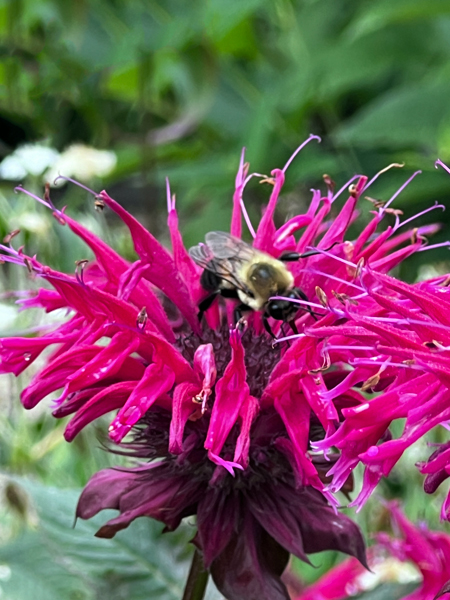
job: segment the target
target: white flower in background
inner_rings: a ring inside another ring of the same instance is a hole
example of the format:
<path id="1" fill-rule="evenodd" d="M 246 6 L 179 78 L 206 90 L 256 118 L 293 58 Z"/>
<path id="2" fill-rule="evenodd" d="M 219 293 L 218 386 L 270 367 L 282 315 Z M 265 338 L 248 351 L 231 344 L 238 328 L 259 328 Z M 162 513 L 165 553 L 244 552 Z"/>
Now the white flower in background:
<path id="1" fill-rule="evenodd" d="M 65 182 L 61 179 L 54 185 L 54 180 L 60 175 L 74 178 L 87 183 L 95 177 L 104 177 L 113 171 L 117 162 L 117 157 L 113 151 L 100 150 L 81 144 L 73 144 L 60 153 L 55 149 L 38 143 L 20 146 L 0 163 L 0 179 L 15 181 L 23 180 L 28 176 L 39 176 L 43 174 L 44 182 L 49 182 L 54 186 L 62 186 Z"/>
<path id="2" fill-rule="evenodd" d="M 23 179 L 30 175 L 35 176 L 39 176 L 52 165 L 53 165 L 60 155 L 56 149 L 40 144 L 26 144 L 19 147 L 10 155 L 5 158 L 0 164 L 0 178 L 6 180 L 18 181 Z"/>
<path id="3" fill-rule="evenodd" d="M 112 172 L 115 167 L 118 159 L 113 151 L 100 150 L 81 144 L 73 144 L 61 153 L 58 158 L 52 165 L 45 174 L 44 178 L 53 186 L 59 186 L 65 183 L 63 178 L 54 183 L 59 174 L 85 182 L 91 181 L 94 177 L 103 177 Z"/>

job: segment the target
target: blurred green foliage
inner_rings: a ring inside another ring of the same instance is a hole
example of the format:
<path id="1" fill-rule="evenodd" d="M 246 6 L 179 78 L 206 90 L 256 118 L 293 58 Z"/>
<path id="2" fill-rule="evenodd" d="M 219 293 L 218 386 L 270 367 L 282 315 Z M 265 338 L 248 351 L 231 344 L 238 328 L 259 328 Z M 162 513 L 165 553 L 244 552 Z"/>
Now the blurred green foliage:
<path id="1" fill-rule="evenodd" d="M 53 0 L 0 2 L 0 119 L 3 156 L 20 142 L 45 138 L 60 150 L 77 140 L 118 152 L 118 167 L 106 183 L 116 198 L 146 216 L 155 231 L 163 224 L 157 216 L 165 207 L 163 180 L 168 175 L 179 202 L 187 243 L 195 243 L 205 231 L 224 227 L 228 220 L 233 181 L 241 148 L 246 145 L 252 168 L 262 173 L 283 165 L 290 153 L 311 131 L 323 137 L 321 147 L 311 145 L 290 169 L 286 191 L 296 189 L 300 206 L 308 200 L 310 184 L 317 184 L 325 171 L 342 184 L 355 172 L 373 174 L 391 162 L 406 162 L 405 172 L 389 174 L 375 189 L 381 198 L 390 193 L 416 168 L 424 169 L 423 182 L 410 187 L 399 202 L 421 208 L 447 194 L 448 178 L 442 173 L 431 176 L 434 159 L 450 160 L 450 106 L 447 100 L 450 90 L 450 4 L 448 0 L 353 1 L 349 0 L 248 0 L 214 0 L 194 2 L 127 0 L 64 3 Z M 256 183 L 249 186 L 248 201 L 254 214 L 259 212 L 267 192 Z"/>
<path id="2" fill-rule="evenodd" d="M 356 172 L 371 176 L 392 162 L 405 162 L 405 168 L 392 170 L 379 179 L 370 195 L 385 201 L 417 169 L 424 171 L 395 202 L 409 216 L 438 200 L 447 203 L 450 179 L 443 171 L 434 173 L 434 159 L 450 160 L 450 0 L 359 0 L 217 0 L 182 2 L 175 0 L 100 0 L 65 2 L 53 0 L 0 0 L 0 159 L 22 144 L 42 140 L 60 150 L 77 141 L 115 151 L 119 159 L 111 176 L 91 182 L 96 191 L 104 187 L 165 241 L 165 176 L 178 198 L 181 226 L 187 245 L 197 243 L 208 230 L 228 228 L 235 172 L 243 145 L 252 170 L 264 173 L 284 165 L 291 153 L 311 132 L 322 136 L 322 144 L 311 143 L 290 167 L 278 219 L 294 208 L 300 213 L 308 204 L 311 186 L 320 186 L 323 173 L 329 173 L 340 186 Z M 83 486 L 91 472 L 118 461 L 100 450 L 94 430 L 84 432 L 71 447 L 62 441 L 62 424 L 54 421 L 47 410 L 28 417 L 17 404 L 17 384 L 1 388 L 0 468 L 62 487 Z M 19 227 L 23 230 L 20 242 L 54 267 L 73 271 L 73 261 L 88 255 L 67 229 L 48 222 L 49 212 L 22 195 L 12 196 L 12 182 L 0 183 L 0 235 Z M 56 203 L 82 213 L 80 218 L 124 253 L 131 256 L 128 238 L 118 233 L 103 215 L 94 220 L 91 198 L 87 206 L 85 193 L 67 186 L 53 194 Z M 418 488 L 421 477 L 397 470 L 384 492 L 405 498 L 411 515 L 437 520 L 439 499 L 425 505 L 423 492 L 410 493 L 412 479 Z M 250 215 L 256 220 L 267 197 L 267 189 L 252 180 L 245 191 Z M 437 250 L 412 258 L 401 275 L 412 279 L 422 262 L 447 262 L 447 250 Z M 2 288 L 28 287 L 24 275 L 3 267 Z M 437 219 L 445 225 L 434 241 L 447 240 L 450 213 L 427 216 L 427 223 Z M 362 525 L 372 530 L 378 528 L 376 500 L 371 511 L 363 512 Z M 13 542 L 19 555 L 41 542 L 31 535 Z M 73 598 L 94 597 L 85 580 L 73 583 Z M 3 327 L 18 327 L 1 307 Z M 37 193 L 41 182 L 36 179 L 24 182 Z M 334 554 L 322 562 L 326 566 L 336 560 Z M 41 489 L 34 492 L 42 506 Z M 29 214 L 39 215 L 30 226 Z M 43 514 L 43 537 L 48 517 Z"/>

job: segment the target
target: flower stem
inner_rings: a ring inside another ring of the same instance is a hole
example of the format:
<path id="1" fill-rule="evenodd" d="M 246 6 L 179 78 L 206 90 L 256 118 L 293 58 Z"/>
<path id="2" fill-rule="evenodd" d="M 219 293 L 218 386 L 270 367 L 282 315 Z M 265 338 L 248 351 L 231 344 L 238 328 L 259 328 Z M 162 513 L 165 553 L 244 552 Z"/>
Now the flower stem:
<path id="1" fill-rule="evenodd" d="M 196 549 L 193 556 L 190 570 L 186 584 L 182 600 L 203 600 L 208 580 L 208 571 L 205 569 L 201 553 Z"/>

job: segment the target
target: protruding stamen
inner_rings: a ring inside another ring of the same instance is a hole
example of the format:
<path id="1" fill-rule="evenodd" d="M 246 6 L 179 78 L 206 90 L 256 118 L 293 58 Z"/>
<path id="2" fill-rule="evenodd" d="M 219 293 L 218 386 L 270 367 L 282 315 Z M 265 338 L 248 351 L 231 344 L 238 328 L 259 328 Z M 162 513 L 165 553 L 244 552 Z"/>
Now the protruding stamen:
<path id="1" fill-rule="evenodd" d="M 263 177 L 259 182 L 261 184 L 267 183 L 268 184 L 274 186 L 275 184 L 275 179 L 274 177 L 264 176 Z"/>
<path id="2" fill-rule="evenodd" d="M 245 317 L 241 317 L 237 322 L 235 328 L 235 330 L 241 334 L 241 335 L 244 333 L 248 326 L 248 321 Z"/>
<path id="3" fill-rule="evenodd" d="M 359 291 L 365 291 L 360 285 L 355 284 L 355 283 L 321 271 L 317 269 L 311 268 L 306 269 L 300 269 L 299 273 L 305 272 L 318 275 L 323 276 L 327 278 L 356 289 Z"/>
<path id="4" fill-rule="evenodd" d="M 240 205 L 243 216 L 252 237 L 254 238 L 256 237 L 256 233 L 255 229 L 254 229 L 247 211 L 245 205 L 243 198 L 241 198 L 240 201 Z"/>
<path id="5" fill-rule="evenodd" d="M 364 199 L 370 202 L 374 205 L 374 207 L 378 209 L 384 207 L 386 203 L 386 201 L 376 199 L 369 196 L 365 196 Z"/>
<path id="6" fill-rule="evenodd" d="M 404 163 L 391 163 L 391 164 L 381 170 L 375 174 L 375 176 L 365 185 L 364 190 L 368 189 L 378 178 L 380 175 L 386 172 L 392 168 L 402 168 L 404 167 Z"/>
<path id="7" fill-rule="evenodd" d="M 47 181 L 45 184 L 44 199 L 53 209 L 53 210 L 57 210 L 55 206 L 51 200 L 50 195 L 50 185 Z"/>
<path id="8" fill-rule="evenodd" d="M 361 275 L 362 271 L 364 267 L 364 257 L 361 257 L 358 262 L 356 266 L 354 279 L 359 279 Z"/>
<path id="9" fill-rule="evenodd" d="M 59 175 L 55 178 L 54 182 L 56 185 L 56 182 L 60 179 L 70 182 L 79 187 L 86 190 L 88 192 L 94 196 L 98 196 L 96 195 L 98 194 L 91 189 L 77 181 L 69 177 Z"/>
<path id="10" fill-rule="evenodd" d="M 429 250 L 444 247 L 450 247 L 450 241 L 445 241 L 447 242 L 436 243 L 438 244 L 430 245 L 422 246 L 422 247 L 418 249 L 418 252 L 428 251 Z"/>
<path id="11" fill-rule="evenodd" d="M 365 365 L 368 366 L 380 364 L 378 365 L 384 365 L 386 361 L 368 359 L 362 358 L 356 358 L 348 361 L 351 366 Z M 410 369 L 423 371 L 424 369 L 423 367 L 416 364 L 412 360 L 409 360 L 398 363 L 394 362 L 390 362 L 389 366 L 405 368 L 410 368 Z"/>
<path id="12" fill-rule="evenodd" d="M 17 236 L 20 232 L 20 229 L 16 229 L 9 233 L 3 238 L 3 242 L 6 244 L 10 244 L 12 239 Z"/>
<path id="13" fill-rule="evenodd" d="M 379 383 L 380 379 L 380 375 L 381 374 L 377 373 L 376 374 L 370 377 L 362 384 L 361 389 L 362 392 L 367 392 L 365 391 L 371 390 Z"/>
<path id="14" fill-rule="evenodd" d="M 306 337 L 306 334 L 293 334 L 288 336 L 274 339 L 272 343 L 273 348 L 278 344 L 282 342 L 293 340 L 304 337 Z"/>
<path id="15" fill-rule="evenodd" d="M 321 372 L 325 371 L 329 369 L 331 365 L 331 359 L 329 353 L 325 350 L 324 350 L 322 355 L 324 359 L 322 366 L 316 369 L 312 369 L 307 372 L 310 374 L 315 375 Z"/>
<path id="16" fill-rule="evenodd" d="M 358 301 L 344 293 L 339 293 L 334 290 L 332 290 L 332 292 L 334 296 L 339 302 L 345 306 L 346 302 L 347 302 L 355 306 L 359 305 Z"/>
<path id="17" fill-rule="evenodd" d="M 100 197 L 102 196 L 96 196 L 94 202 L 94 206 L 95 210 L 99 211 L 103 211 L 103 210 L 105 207 L 106 206 L 104 200 Z"/>
<path id="18" fill-rule="evenodd" d="M 351 185 L 355 180 L 359 180 L 362 176 L 363 175 L 358 174 L 356 175 L 355 175 L 342 186 L 339 190 L 330 200 L 332 203 L 346 190 L 348 190 Z"/>
<path id="19" fill-rule="evenodd" d="M 136 325 L 138 330 L 143 331 L 145 328 L 148 318 L 146 307 L 144 306 L 139 312 L 136 321 Z"/>
<path id="20" fill-rule="evenodd" d="M 450 174 L 450 168 L 444 163 L 439 159 L 437 159 L 434 164 L 434 165 L 436 169 L 440 166 Z"/>
<path id="21" fill-rule="evenodd" d="M 236 189 L 234 197 L 236 202 L 236 194 L 238 194 L 239 204 L 241 211 L 250 233 L 254 239 L 256 237 L 256 233 L 248 215 L 243 198 L 243 192 L 249 181 L 254 177 L 262 178 L 266 180 L 268 176 L 258 173 L 252 173 L 247 175 L 249 168 L 249 163 L 243 163 L 245 147 L 242 152 L 240 165 L 236 179 Z"/>
<path id="22" fill-rule="evenodd" d="M 354 351 L 364 351 L 377 352 L 377 349 L 373 346 L 369 346 L 347 345 L 340 345 L 330 344 L 325 347 L 327 352 L 332 351 L 337 351 L 341 350 L 345 351 L 349 350 Z"/>
<path id="23" fill-rule="evenodd" d="M 166 189 L 167 209 L 168 213 L 169 213 L 175 209 L 175 195 L 171 195 L 170 185 L 168 177 L 166 177 Z"/>
<path id="24" fill-rule="evenodd" d="M 324 174 L 323 177 L 324 182 L 326 185 L 330 194 L 332 195 L 336 186 L 336 184 L 334 180 L 327 174 Z"/>
<path id="25" fill-rule="evenodd" d="M 75 275 L 79 283 L 84 286 L 85 285 L 84 278 L 84 271 L 86 266 L 89 261 L 88 259 L 83 259 L 81 260 L 75 261 L 76 266 L 75 271 Z"/>
<path id="26" fill-rule="evenodd" d="M 24 259 L 24 263 L 28 270 L 29 274 L 33 274 L 34 269 L 31 261 L 28 257 L 25 257 Z"/>
<path id="27" fill-rule="evenodd" d="M 52 206 L 47 202 L 38 196 L 26 190 L 20 186 L 17 186 L 14 190 L 16 193 L 19 192 L 23 193 L 27 195 L 48 208 L 53 209 L 54 211 L 54 207 Z"/>
<path id="28" fill-rule="evenodd" d="M 290 165 L 299 152 L 311 141 L 315 139 L 316 140 L 320 143 L 321 142 L 321 138 L 320 137 L 316 135 L 310 134 L 310 135 L 294 152 L 288 160 L 282 170 L 283 173 L 285 173 L 287 169 Z"/>
<path id="29" fill-rule="evenodd" d="M 329 251 L 318 248 L 307 247 L 308 250 L 313 250 L 317 252 L 317 254 L 322 254 L 331 258 L 335 259 L 335 260 L 344 264 L 354 269 L 358 266 L 354 263 L 346 260 L 336 255 L 329 252 Z"/>
<path id="30" fill-rule="evenodd" d="M 40 197 L 26 190 L 20 186 L 18 186 L 13 190 L 16 192 L 22 192 L 53 211 L 53 214 L 58 221 L 65 226 L 65 222 L 63 219 L 63 213 L 64 209 L 60 210 L 56 208 L 50 199 L 49 192 L 46 186 L 44 199 L 40 198 Z"/>
<path id="31" fill-rule="evenodd" d="M 400 223 L 399 221 L 396 223 L 393 229 L 393 233 L 394 233 L 400 228 L 425 214 L 429 213 L 430 212 L 439 208 L 445 211 L 445 206 L 441 205 L 436 202 L 433 206 L 428 208 L 413 216 Z"/>
<path id="32" fill-rule="evenodd" d="M 357 192 L 358 194 L 357 187 L 355 184 L 351 184 L 348 189 L 349 195 L 353 197 L 353 198 L 357 197 Z"/>
<path id="33" fill-rule="evenodd" d="M 391 197 L 386 203 L 384 207 L 379 209 L 379 216 L 382 217 L 385 211 L 389 206 L 416 176 L 422 173 L 422 172 L 423 171 L 419 170 L 415 172 L 414 172 L 398 190 Z"/>
<path id="34" fill-rule="evenodd" d="M 318 286 L 315 287 L 315 292 L 318 299 L 323 308 L 328 308 L 329 306 L 328 298 L 325 292 Z"/>

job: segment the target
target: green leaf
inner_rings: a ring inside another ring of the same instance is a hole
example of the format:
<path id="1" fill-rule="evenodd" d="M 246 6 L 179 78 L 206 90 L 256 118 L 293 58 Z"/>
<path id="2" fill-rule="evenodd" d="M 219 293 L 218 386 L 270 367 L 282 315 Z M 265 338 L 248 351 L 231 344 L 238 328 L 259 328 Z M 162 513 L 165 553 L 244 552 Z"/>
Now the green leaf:
<path id="1" fill-rule="evenodd" d="M 354 19 L 348 32 L 350 37 L 359 37 L 364 35 L 371 31 L 383 28 L 393 23 L 405 23 L 413 21 L 421 21 L 435 17 L 441 17 L 450 13 L 450 5 L 448 0 L 427 0 L 427 3 L 422 0 L 396 0 L 396 3 L 389 0 L 383 0 L 375 3 L 368 7 L 364 6 L 359 15 Z"/>
<path id="2" fill-rule="evenodd" d="M 407 584 L 382 584 L 374 589 L 360 595 L 352 597 L 356 600 L 400 600 L 405 598 L 417 588 L 417 583 L 409 583 Z"/>
<path id="3" fill-rule="evenodd" d="M 427 86 L 410 86 L 393 89 L 372 102 L 336 130 L 334 136 L 337 142 L 346 145 L 369 146 L 375 144 L 405 147 L 409 145 L 423 145 L 434 148 L 441 125 L 447 122 L 450 115 L 450 106 L 448 102 L 450 91 L 450 82 L 444 81 Z"/>
<path id="4" fill-rule="evenodd" d="M 38 527 L 34 531 L 29 527 L 17 538 L 0 548 L 0 587 L 5 597 L 15 600 L 67 600 L 125 600 L 131 598 L 138 600 L 157 598 L 161 600 L 178 600 L 181 596 L 187 572 L 186 547 L 193 531 L 186 528 L 177 533 L 162 537 L 162 525 L 147 518 L 137 519 L 127 530 L 120 532 L 112 541 L 93 537 L 96 531 L 111 515 L 111 511 L 107 511 L 88 521 L 79 521 L 72 528 L 76 503 L 80 492 L 47 487 L 30 481 L 17 479 L 30 495 L 39 521 Z"/>

